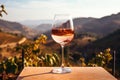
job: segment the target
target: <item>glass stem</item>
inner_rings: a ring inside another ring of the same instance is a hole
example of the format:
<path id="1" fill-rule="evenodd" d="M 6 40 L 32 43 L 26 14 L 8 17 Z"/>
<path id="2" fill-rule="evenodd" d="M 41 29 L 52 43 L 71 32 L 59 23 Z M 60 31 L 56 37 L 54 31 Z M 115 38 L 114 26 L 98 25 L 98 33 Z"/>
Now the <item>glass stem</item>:
<path id="1" fill-rule="evenodd" d="M 61 45 L 62 51 L 62 60 L 61 67 L 64 68 L 64 47 L 65 46 Z"/>

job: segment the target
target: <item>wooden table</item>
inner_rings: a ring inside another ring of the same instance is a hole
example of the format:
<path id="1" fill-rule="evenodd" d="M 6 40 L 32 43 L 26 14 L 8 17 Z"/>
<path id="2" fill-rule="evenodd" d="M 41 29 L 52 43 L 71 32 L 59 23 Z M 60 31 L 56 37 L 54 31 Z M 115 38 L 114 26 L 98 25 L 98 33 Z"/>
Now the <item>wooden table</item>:
<path id="1" fill-rule="evenodd" d="M 104 69 L 105 68 L 99 67 L 69 67 L 73 70 L 72 71 L 71 73 L 61 74 L 55 74 L 51 73 L 51 70 L 55 67 L 25 67 L 21 73 L 18 77 L 17 80 L 118 80 Z"/>

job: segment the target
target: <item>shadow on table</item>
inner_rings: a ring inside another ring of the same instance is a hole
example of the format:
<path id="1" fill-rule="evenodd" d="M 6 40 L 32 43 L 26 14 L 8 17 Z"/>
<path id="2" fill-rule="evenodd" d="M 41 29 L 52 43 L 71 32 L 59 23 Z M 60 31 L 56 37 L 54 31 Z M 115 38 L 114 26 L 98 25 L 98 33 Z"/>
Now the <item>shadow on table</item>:
<path id="1" fill-rule="evenodd" d="M 53 72 L 45 72 L 45 73 L 33 74 L 31 75 L 21 76 L 16 80 L 21 80 L 27 77 L 34 76 L 47 74 L 51 74 Z"/>

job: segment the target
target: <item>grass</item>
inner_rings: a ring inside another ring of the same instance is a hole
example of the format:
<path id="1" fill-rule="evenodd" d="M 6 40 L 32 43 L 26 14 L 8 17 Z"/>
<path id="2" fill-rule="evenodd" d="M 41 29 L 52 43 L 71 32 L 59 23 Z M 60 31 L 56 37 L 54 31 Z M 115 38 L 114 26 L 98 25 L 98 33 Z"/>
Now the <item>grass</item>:
<path id="1" fill-rule="evenodd" d="M 20 40 L 21 38 L 14 35 L 2 32 L 0 32 L 0 45 L 3 44 L 14 42 L 16 42 Z"/>

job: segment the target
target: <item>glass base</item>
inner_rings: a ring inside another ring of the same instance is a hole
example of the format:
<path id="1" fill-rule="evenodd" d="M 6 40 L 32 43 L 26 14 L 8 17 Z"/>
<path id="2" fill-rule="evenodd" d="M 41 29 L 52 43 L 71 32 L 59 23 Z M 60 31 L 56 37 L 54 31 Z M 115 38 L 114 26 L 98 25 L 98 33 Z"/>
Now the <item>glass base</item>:
<path id="1" fill-rule="evenodd" d="M 61 67 L 59 68 L 54 68 L 52 71 L 52 73 L 60 74 L 65 73 L 70 73 L 71 71 L 71 69 L 69 68 L 62 67 L 64 68 Z"/>

